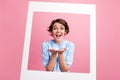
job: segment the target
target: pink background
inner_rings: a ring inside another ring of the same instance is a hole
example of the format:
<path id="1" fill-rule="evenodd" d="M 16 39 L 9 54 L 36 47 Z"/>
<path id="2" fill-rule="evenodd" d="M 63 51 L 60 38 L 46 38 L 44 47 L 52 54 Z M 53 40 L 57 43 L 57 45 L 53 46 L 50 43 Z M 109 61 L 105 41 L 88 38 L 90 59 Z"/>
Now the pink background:
<path id="1" fill-rule="evenodd" d="M 30 53 L 29 60 L 28 69 L 33 70 L 44 70 L 44 68 L 42 64 L 42 58 L 41 47 L 43 42 L 46 41 L 53 39 L 50 35 L 51 34 L 47 31 L 48 29 L 48 27 L 53 19 L 59 18 L 63 18 L 64 19 L 68 22 L 70 28 L 70 32 L 67 36 L 66 34 L 65 40 L 66 39 L 73 42 L 75 44 L 75 48 L 74 59 L 73 64 L 70 71 L 73 72 L 89 72 L 90 64 L 89 66 L 90 62 L 89 59 L 90 50 L 89 45 L 90 47 L 90 37 L 89 35 L 90 31 L 89 27 L 90 23 L 90 18 L 89 20 L 90 16 L 88 15 L 79 14 L 57 13 L 53 13 L 37 12 L 37 13 L 35 12 L 33 17 L 33 21 L 31 37 L 30 49 Z"/>
<path id="2" fill-rule="evenodd" d="M 115 1 L 111 0 L 78 0 L 80 1 L 76 0 L 33 0 L 36 1 L 45 1 L 56 2 L 75 3 L 94 4 L 96 4 L 96 21 L 97 27 L 96 31 L 97 31 L 96 37 L 97 43 L 97 80 L 120 80 L 120 56 L 120 14 L 120 9 L 119 11 L 120 5 L 120 1 L 118 0 Z M 13 1 L 7 0 L 4 0 L 0 1 L 0 80 L 20 80 L 20 76 L 21 66 L 23 51 L 24 39 L 25 35 L 26 21 L 27 16 L 28 4 L 29 0 L 11 0 Z M 37 67 L 34 68 L 38 69 Z"/>

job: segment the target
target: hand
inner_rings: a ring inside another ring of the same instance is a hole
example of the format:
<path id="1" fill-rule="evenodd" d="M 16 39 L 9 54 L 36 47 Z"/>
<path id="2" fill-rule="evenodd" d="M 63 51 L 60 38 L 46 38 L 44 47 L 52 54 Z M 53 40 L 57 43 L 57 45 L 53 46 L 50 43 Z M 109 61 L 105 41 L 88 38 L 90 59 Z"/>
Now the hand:
<path id="1" fill-rule="evenodd" d="M 65 50 L 66 52 L 66 48 L 62 48 L 62 49 L 56 51 L 60 54 L 64 52 Z"/>
<path id="2" fill-rule="evenodd" d="M 58 52 L 56 50 L 52 49 L 48 49 L 52 54 L 56 54 Z"/>

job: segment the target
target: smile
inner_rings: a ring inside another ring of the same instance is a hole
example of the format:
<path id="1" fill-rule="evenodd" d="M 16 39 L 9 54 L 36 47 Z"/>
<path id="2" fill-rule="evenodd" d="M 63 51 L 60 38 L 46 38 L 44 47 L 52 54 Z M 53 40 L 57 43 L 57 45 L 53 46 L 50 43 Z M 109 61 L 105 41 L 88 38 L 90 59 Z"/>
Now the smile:
<path id="1" fill-rule="evenodd" d="M 61 33 L 60 35 L 56 35 L 56 37 L 61 37 L 62 35 Z"/>

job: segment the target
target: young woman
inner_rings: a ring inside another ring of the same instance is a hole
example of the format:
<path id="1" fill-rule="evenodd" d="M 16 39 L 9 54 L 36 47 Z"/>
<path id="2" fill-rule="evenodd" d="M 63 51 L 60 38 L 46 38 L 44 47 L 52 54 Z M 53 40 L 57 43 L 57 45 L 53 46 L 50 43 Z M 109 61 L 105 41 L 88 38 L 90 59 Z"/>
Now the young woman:
<path id="1" fill-rule="evenodd" d="M 50 25 L 48 30 L 51 34 L 51 35 L 54 39 L 43 43 L 42 48 L 42 60 L 44 67 L 45 65 L 46 71 L 64 72 L 68 72 L 71 65 L 72 65 L 74 53 L 74 45 L 73 43 L 69 41 L 64 39 L 65 38 L 63 37 L 69 33 L 69 27 L 66 21 L 65 20 L 60 18 L 61 19 L 56 19 L 52 21 Z"/>

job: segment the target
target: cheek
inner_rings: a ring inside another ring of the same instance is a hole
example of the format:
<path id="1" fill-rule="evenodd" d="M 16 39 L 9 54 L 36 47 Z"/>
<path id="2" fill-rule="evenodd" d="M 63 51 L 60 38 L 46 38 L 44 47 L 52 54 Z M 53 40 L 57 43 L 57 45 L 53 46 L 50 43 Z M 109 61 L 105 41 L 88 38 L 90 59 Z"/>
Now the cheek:
<path id="1" fill-rule="evenodd" d="M 56 35 L 54 34 L 57 32 L 53 31 L 51 33 L 52 35 Z"/>
<path id="2" fill-rule="evenodd" d="M 57 32 L 53 30 L 52 32 L 53 34 Z"/>
<path id="3" fill-rule="evenodd" d="M 61 32 L 65 34 L 66 33 L 64 29 L 63 31 Z"/>

